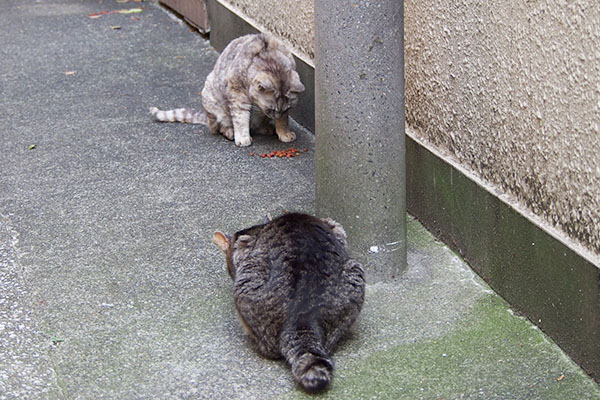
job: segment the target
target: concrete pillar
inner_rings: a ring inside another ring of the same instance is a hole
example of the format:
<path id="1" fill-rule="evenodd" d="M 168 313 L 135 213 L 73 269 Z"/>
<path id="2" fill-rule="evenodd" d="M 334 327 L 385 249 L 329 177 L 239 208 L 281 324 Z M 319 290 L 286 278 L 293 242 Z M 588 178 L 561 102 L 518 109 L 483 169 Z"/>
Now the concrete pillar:
<path id="1" fill-rule="evenodd" d="M 315 0 L 315 52 L 316 57 L 315 78 L 316 146 L 316 211 L 319 216 L 330 217 L 343 224 L 347 232 L 351 254 L 365 265 L 368 282 L 390 281 L 406 269 L 406 227 L 405 180 L 403 22 L 403 0 L 356 0 L 350 1 L 328 0 Z"/>

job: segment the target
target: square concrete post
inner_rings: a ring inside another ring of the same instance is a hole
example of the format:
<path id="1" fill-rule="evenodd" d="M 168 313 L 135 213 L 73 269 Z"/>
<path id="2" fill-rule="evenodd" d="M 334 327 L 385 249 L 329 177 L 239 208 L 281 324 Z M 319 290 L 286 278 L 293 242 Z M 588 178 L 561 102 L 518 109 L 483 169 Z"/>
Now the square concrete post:
<path id="1" fill-rule="evenodd" d="M 404 107 L 403 0 L 358 0 L 350 1 L 328 0 L 315 0 L 315 52 L 316 58 L 315 79 L 316 155 L 316 209 L 319 216 L 332 218 L 343 224 L 348 234 L 349 244 L 352 256 L 365 264 L 368 282 L 389 281 L 406 269 L 406 233 Z"/>

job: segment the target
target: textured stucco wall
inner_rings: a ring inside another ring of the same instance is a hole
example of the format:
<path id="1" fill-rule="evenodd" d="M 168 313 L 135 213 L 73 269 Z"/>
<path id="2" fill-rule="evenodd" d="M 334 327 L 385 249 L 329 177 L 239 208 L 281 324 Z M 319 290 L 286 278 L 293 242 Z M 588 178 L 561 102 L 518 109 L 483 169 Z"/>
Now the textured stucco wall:
<path id="1" fill-rule="evenodd" d="M 528 206 L 530 210 L 597 253 L 600 246 L 600 3 L 596 0 L 532 0 L 520 2 L 505 0 L 482 1 L 472 0 L 405 0 L 406 121 L 426 140 L 455 158 L 464 166 Z"/>
<path id="2" fill-rule="evenodd" d="M 266 0 L 217 0 L 222 4 L 248 19 L 253 25 L 257 25 L 258 28 L 272 32 L 285 40 L 294 47 L 296 55 L 301 56 L 306 62 L 311 62 L 314 56 L 313 44 L 314 36 L 313 32 L 314 20 L 314 9 L 312 0 L 280 0 L 276 1 Z"/>

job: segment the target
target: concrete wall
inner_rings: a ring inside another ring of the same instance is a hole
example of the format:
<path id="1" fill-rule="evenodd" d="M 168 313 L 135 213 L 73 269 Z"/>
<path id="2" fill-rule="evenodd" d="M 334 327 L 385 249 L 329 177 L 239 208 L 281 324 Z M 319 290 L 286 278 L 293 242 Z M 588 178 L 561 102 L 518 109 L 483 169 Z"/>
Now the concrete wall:
<path id="1" fill-rule="evenodd" d="M 273 33 L 287 41 L 294 47 L 296 55 L 308 61 L 314 59 L 314 50 L 313 46 L 314 36 L 313 30 L 314 20 L 314 9 L 312 0 L 279 0 L 275 1 L 267 0 L 229 0 L 225 1 L 219 0 L 219 2 L 229 7 L 240 14 L 250 19 L 254 25 L 258 27 L 261 31 L 266 30 Z"/>
<path id="2" fill-rule="evenodd" d="M 486 2 L 474 0 L 405 0 L 405 25 L 406 95 L 407 122 L 420 137 L 447 153 L 462 165 L 524 204 L 533 212 L 597 253 L 600 246 L 600 85 L 598 81 L 600 74 L 600 9 L 597 0 L 559 1 L 536 0 L 521 2 L 497 0 Z"/>

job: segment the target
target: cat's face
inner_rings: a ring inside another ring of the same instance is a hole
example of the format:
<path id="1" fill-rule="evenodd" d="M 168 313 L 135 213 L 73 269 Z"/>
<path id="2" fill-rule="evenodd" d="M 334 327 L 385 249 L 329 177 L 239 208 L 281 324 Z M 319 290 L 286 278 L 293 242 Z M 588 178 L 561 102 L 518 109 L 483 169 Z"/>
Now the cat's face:
<path id="1" fill-rule="evenodd" d="M 274 120 L 278 120 L 297 104 L 299 94 L 305 90 L 304 86 L 301 82 L 297 72 L 293 70 L 290 70 L 285 73 L 261 73 L 257 75 L 251 84 L 250 93 L 254 104 L 260 108 L 267 117 Z"/>

